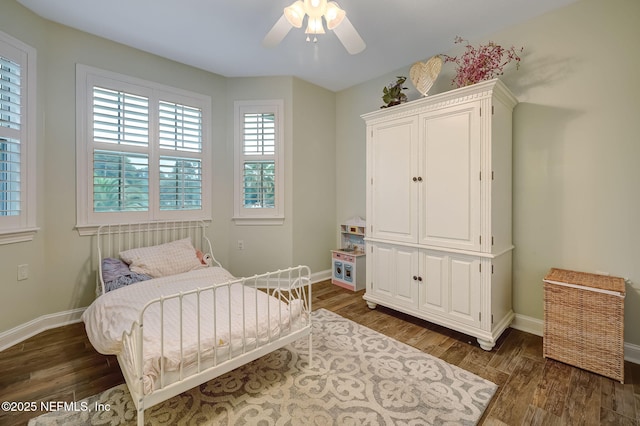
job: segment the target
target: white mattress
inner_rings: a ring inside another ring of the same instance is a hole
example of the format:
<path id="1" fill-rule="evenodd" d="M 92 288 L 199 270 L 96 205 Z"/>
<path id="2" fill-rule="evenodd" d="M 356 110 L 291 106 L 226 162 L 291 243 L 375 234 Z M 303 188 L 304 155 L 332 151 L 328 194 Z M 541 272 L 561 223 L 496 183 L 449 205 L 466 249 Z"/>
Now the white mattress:
<path id="1" fill-rule="evenodd" d="M 257 344 L 263 344 L 289 332 L 296 327 L 292 319 L 299 318 L 303 302 L 294 299 L 289 305 L 258 290 L 236 283 L 215 288 L 201 293 L 199 306 L 200 324 L 198 345 L 198 303 L 195 295 L 186 295 L 181 299 L 165 300 L 163 317 L 164 329 L 161 333 L 160 308 L 158 303 L 147 308 L 143 320 L 144 394 L 159 386 L 159 376 L 171 372 L 191 370 L 198 362 L 198 347 L 200 348 L 200 364 L 211 365 L 221 357 L 244 352 L 253 348 Z M 135 375 L 132 368 L 135 350 L 131 345 L 123 343 L 123 333 L 130 331 L 134 322 L 138 321 L 143 308 L 150 300 L 198 288 L 205 288 L 235 279 L 228 271 L 219 267 L 210 267 L 168 277 L 158 278 L 138 283 L 109 292 L 96 299 L 85 311 L 82 316 L 89 339 L 97 351 L 104 354 L 120 355 L 122 359 L 128 360 L 126 368 Z M 182 303 L 182 318 L 179 312 Z"/>

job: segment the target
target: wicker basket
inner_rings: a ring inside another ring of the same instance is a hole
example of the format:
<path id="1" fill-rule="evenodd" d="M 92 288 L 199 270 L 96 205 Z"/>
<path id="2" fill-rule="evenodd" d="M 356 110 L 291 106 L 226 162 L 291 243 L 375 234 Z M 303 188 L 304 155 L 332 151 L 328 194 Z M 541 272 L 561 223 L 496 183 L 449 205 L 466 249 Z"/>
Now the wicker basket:
<path id="1" fill-rule="evenodd" d="M 624 382 L 624 308 L 625 284 L 622 278 L 585 273 L 553 268 L 544 278 L 544 321 L 543 356 L 550 358 Z"/>

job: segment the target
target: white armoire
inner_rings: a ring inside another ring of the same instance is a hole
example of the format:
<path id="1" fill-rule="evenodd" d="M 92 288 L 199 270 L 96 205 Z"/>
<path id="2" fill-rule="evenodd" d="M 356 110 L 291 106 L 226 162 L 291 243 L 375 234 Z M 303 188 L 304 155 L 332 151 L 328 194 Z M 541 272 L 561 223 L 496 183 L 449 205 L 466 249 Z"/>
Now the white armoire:
<path id="1" fill-rule="evenodd" d="M 491 350 L 501 334 L 513 321 L 511 281 L 512 257 L 512 112 L 518 101 L 500 80 L 495 79 L 362 115 L 367 127 L 366 260 L 366 291 L 364 298 L 372 310 L 379 304 L 476 337 L 482 349 Z"/>

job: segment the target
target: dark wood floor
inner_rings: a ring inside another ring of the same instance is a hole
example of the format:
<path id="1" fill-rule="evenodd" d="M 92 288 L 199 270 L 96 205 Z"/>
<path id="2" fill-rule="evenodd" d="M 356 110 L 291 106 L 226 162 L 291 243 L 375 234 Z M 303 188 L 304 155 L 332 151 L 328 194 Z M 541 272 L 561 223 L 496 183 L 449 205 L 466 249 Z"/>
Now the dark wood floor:
<path id="1" fill-rule="evenodd" d="M 324 282 L 313 286 L 313 309 L 325 308 L 481 376 L 499 385 L 498 390 L 480 423 L 484 425 L 640 425 L 640 366 L 626 362 L 625 367 L 625 384 L 560 363 L 542 358 L 542 338 L 537 336 L 511 329 L 507 330 L 491 353 L 482 350 L 472 338 L 382 307 L 371 311 L 362 299 L 363 292 L 354 293 Z M 74 324 L 42 333 L 0 353 L 0 401 L 32 402 L 47 401 L 74 401 L 93 395 L 124 382 L 115 357 L 98 355 L 87 340 L 83 324 Z M 31 418 L 41 413 L 9 413 L 2 411 L 0 415 L 0 425 L 24 425 Z"/>

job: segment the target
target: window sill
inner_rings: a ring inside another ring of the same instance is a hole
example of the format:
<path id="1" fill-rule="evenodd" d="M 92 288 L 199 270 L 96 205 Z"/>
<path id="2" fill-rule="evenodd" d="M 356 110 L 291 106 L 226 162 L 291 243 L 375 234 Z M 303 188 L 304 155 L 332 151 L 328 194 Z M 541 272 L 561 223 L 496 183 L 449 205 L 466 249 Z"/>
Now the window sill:
<path id="1" fill-rule="evenodd" d="M 245 226 L 266 225 L 270 226 L 277 225 L 283 225 L 284 221 L 284 217 L 233 217 L 232 219 L 236 225 Z"/>
<path id="2" fill-rule="evenodd" d="M 97 231 L 100 225 L 76 225 L 76 231 L 77 229 L 79 235 L 82 236 L 88 236 L 97 235 Z"/>
<path id="3" fill-rule="evenodd" d="M 0 231 L 0 245 L 15 243 L 32 241 L 35 235 L 39 230 L 39 228 L 23 228 L 25 229 L 7 230 Z"/>

